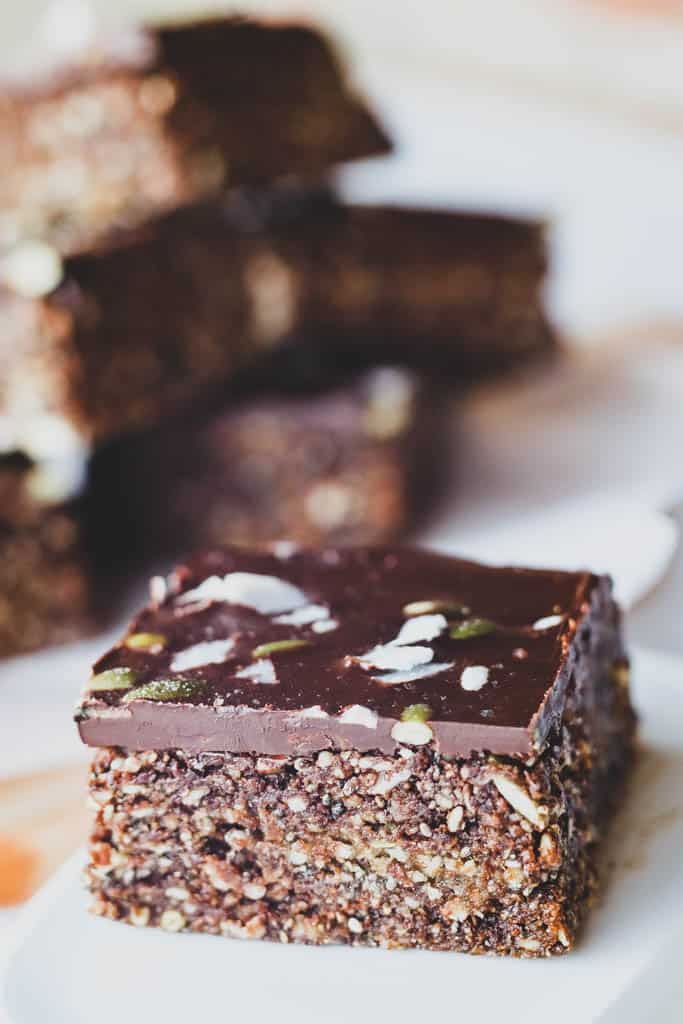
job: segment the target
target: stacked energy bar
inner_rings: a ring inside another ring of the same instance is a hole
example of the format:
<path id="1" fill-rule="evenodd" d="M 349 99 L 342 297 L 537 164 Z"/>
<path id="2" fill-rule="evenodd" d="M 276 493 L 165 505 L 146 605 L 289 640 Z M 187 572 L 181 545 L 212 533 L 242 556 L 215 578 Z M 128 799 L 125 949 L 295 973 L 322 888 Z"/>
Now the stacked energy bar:
<path id="1" fill-rule="evenodd" d="M 122 550 L 179 549 L 193 543 L 264 542 L 290 534 L 305 542 L 376 542 L 403 536 L 434 492 L 426 471 L 449 429 L 442 385 L 522 362 L 554 347 L 539 295 L 547 260 L 540 225 L 477 215 L 340 204 L 327 178 L 339 164 L 388 152 L 388 138 L 367 105 L 355 94 L 333 49 L 319 32 L 303 25 L 229 18 L 168 27 L 135 29 L 92 44 L 77 60 L 0 81 L 0 471 L 21 482 L 25 512 L 21 527 L 0 510 L 17 569 L 0 576 L 0 655 L 66 636 L 92 604 L 86 557 L 102 565 Z M 58 544 L 59 575 L 78 582 L 78 599 L 63 602 L 54 583 L 55 550 L 43 540 L 46 522 L 70 523 L 70 541 Z"/>

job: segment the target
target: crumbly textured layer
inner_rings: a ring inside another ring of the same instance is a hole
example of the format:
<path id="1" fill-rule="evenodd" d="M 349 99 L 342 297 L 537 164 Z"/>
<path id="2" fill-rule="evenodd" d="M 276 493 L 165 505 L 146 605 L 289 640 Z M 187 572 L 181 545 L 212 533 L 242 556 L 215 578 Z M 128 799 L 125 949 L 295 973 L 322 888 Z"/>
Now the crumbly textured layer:
<path id="1" fill-rule="evenodd" d="M 194 201 L 229 185 L 266 182 L 288 175 L 318 176 L 339 162 L 386 151 L 389 144 L 369 111 L 347 88 L 335 55 L 322 35 L 301 25 L 267 25 L 229 18 L 151 30 L 132 30 L 122 39 L 99 40 L 98 53 L 84 53 L 82 65 L 58 68 L 47 81 L 36 81 L 0 92 L 0 249 L 26 237 L 45 239 L 67 254 L 86 251 L 116 231 L 133 228 L 159 213 Z"/>
<path id="2" fill-rule="evenodd" d="M 615 801 L 630 758 L 633 729 L 625 663 L 616 662 L 609 679 L 577 684 L 568 698 L 564 720 L 535 764 L 483 754 L 449 761 L 432 748 L 401 747 L 395 756 L 329 751 L 301 758 L 149 751 L 129 754 L 118 747 L 96 752 L 91 775 L 91 797 L 97 811 L 87 874 L 95 914 L 137 925 L 290 942 L 426 948 L 535 957 L 560 953 L 571 947 L 595 886 L 595 848 Z"/>
<path id="3" fill-rule="evenodd" d="M 79 516 L 75 506 L 44 506 L 28 494 L 26 483 L 30 469 L 21 457 L 0 459 L 0 657 L 31 650 L 47 644 L 75 639 L 87 626 L 86 615 L 90 597 L 90 583 L 83 553 Z"/>

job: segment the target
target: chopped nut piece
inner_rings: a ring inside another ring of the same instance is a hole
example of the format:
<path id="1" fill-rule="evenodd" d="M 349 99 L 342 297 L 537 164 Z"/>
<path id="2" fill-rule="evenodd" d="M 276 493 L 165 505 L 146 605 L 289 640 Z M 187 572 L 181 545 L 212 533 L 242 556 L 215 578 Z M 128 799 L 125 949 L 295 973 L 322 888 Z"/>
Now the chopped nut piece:
<path id="1" fill-rule="evenodd" d="M 168 591 L 168 586 L 165 577 L 157 575 L 150 578 L 149 587 L 150 599 L 157 606 L 163 603 L 166 598 Z"/>
<path id="2" fill-rule="evenodd" d="M 389 774 L 381 773 L 375 785 L 368 791 L 372 794 L 379 795 L 386 795 L 403 782 L 407 781 L 412 776 L 412 769 L 406 769 Z"/>
<path id="3" fill-rule="evenodd" d="M 390 846 L 386 851 L 389 856 L 400 863 L 406 863 L 408 859 L 408 854 L 401 846 Z"/>
<path id="4" fill-rule="evenodd" d="M 423 873 L 430 879 L 435 877 L 441 870 L 443 863 L 443 859 L 440 855 L 430 856 L 420 855 L 417 859 Z"/>
<path id="5" fill-rule="evenodd" d="M 255 940 L 263 938 L 266 933 L 266 929 L 262 916 L 256 915 L 247 921 L 244 930 L 244 937 L 251 940 Z"/>
<path id="6" fill-rule="evenodd" d="M 555 627 L 561 623 L 563 619 L 562 615 L 557 614 L 544 617 L 537 620 L 532 624 L 532 629 L 540 631 Z"/>
<path id="7" fill-rule="evenodd" d="M 478 691 L 489 681 L 489 670 L 486 666 L 476 665 L 466 667 L 461 674 L 460 680 L 460 684 L 463 690 L 470 691 Z"/>
<path id="8" fill-rule="evenodd" d="M 150 911 L 148 907 L 138 906 L 133 906 L 129 913 L 129 919 L 132 924 L 137 927 L 145 927 L 148 925 L 150 918 Z"/>
<path id="9" fill-rule="evenodd" d="M 179 932 L 185 927 L 186 921 L 185 917 L 179 911 L 173 910 L 166 910 L 161 915 L 159 923 L 161 928 L 169 932 Z"/>
<path id="10" fill-rule="evenodd" d="M 234 642 L 232 638 L 219 640 L 203 641 L 176 652 L 173 656 L 170 666 L 171 672 L 181 672 L 214 664 L 222 664 L 228 660 L 234 649 Z"/>
<path id="11" fill-rule="evenodd" d="M 469 914 L 467 904 L 462 900 L 457 898 L 453 898 L 443 905 L 442 911 L 443 915 L 449 920 L 457 923 L 465 921 Z"/>
<path id="12" fill-rule="evenodd" d="M 525 878 L 523 870 L 517 865 L 511 865 L 505 869 L 504 876 L 509 888 L 514 891 L 521 889 L 524 884 Z"/>
<path id="13" fill-rule="evenodd" d="M 278 680 L 274 664 L 271 659 L 261 658 L 254 663 L 243 668 L 236 673 L 237 678 L 246 678 L 258 683 L 265 685 L 276 685 Z"/>
<path id="14" fill-rule="evenodd" d="M 503 798 L 520 814 L 538 829 L 543 829 L 547 821 L 547 808 L 534 802 L 524 788 L 507 775 L 501 773 L 493 774 L 492 780 Z"/>
<path id="15" fill-rule="evenodd" d="M 283 770 L 286 766 L 286 758 L 281 756 L 277 757 L 259 757 L 256 762 L 256 770 L 259 775 L 266 775 L 275 774 Z"/>
<path id="16" fill-rule="evenodd" d="M 539 852 L 540 858 L 544 864 L 552 867 L 557 866 L 560 862 L 560 852 L 556 840 L 550 832 L 547 831 L 542 834 L 539 844 Z"/>
<path id="17" fill-rule="evenodd" d="M 431 728 L 423 722 L 415 721 L 409 721 L 407 722 L 399 722 L 394 725 L 391 731 L 392 738 L 398 743 L 405 743 L 410 745 L 419 746 L 426 744 L 433 738 L 433 733 Z"/>
<path id="18" fill-rule="evenodd" d="M 266 893 L 266 888 L 263 884 L 255 883 L 247 883 L 244 887 L 244 895 L 247 899 L 254 900 L 262 899 Z"/>
<path id="19" fill-rule="evenodd" d="M 155 116 L 159 116 L 169 111 L 175 103 L 177 95 L 177 91 L 175 83 L 163 74 L 153 74 L 142 80 L 138 93 L 138 99 L 141 106 L 146 112 Z"/>
<path id="20" fill-rule="evenodd" d="M 378 717 L 377 713 L 366 707 L 361 705 L 352 705 L 345 709 L 340 716 L 339 720 L 345 724 L 353 724 L 360 725 L 369 729 L 377 729 Z"/>
<path id="21" fill-rule="evenodd" d="M 341 528 L 352 518 L 354 509 L 354 493 L 350 488 L 334 480 L 315 484 L 305 497 L 305 509 L 307 518 L 317 527 L 322 530 L 333 531 Z"/>
<path id="22" fill-rule="evenodd" d="M 224 864 L 209 859 L 203 866 L 203 871 L 213 888 L 221 892 L 229 892 L 234 886 L 233 874 L 235 874 L 234 870 Z"/>
<path id="23" fill-rule="evenodd" d="M 455 833 L 460 829 L 464 818 L 464 809 L 461 805 L 457 805 L 448 813 L 447 820 L 447 827 L 450 832 Z"/>
<path id="24" fill-rule="evenodd" d="M 178 886 L 173 886 L 165 889 L 165 895 L 170 899 L 179 901 L 183 901 L 189 898 L 190 894 L 186 888 Z"/>
<path id="25" fill-rule="evenodd" d="M 273 622 L 277 624 L 286 625 L 303 626 L 323 622 L 329 619 L 329 610 L 327 606 L 316 604 L 309 604 L 296 609 L 292 612 L 280 615 L 274 618 Z"/>
<path id="26" fill-rule="evenodd" d="M 290 797 L 286 804 L 290 810 L 297 814 L 301 811 L 305 811 L 308 806 L 308 801 L 303 797 Z"/>
<path id="27" fill-rule="evenodd" d="M 409 618 L 403 625 L 395 638 L 389 642 L 389 646 L 404 646 L 412 644 L 429 642 L 439 637 L 448 625 L 446 618 L 441 614 L 426 614 Z"/>
<path id="28" fill-rule="evenodd" d="M 402 646 L 391 643 L 377 645 L 361 656 L 350 656 L 350 661 L 359 663 L 363 668 L 368 669 L 413 670 L 419 666 L 425 665 L 432 661 L 434 654 L 432 648 L 422 645 L 414 645 Z"/>
<path id="29" fill-rule="evenodd" d="M 448 663 L 436 663 L 419 665 L 411 669 L 390 671 L 379 675 L 373 675 L 373 680 L 383 686 L 392 686 L 415 681 L 420 679 L 433 677 L 449 670 L 453 667 L 453 662 Z"/>
<path id="30" fill-rule="evenodd" d="M 302 709 L 298 716 L 301 718 L 314 719 L 320 719 L 329 718 L 329 714 L 320 707 L 320 705 L 316 705 Z"/>
<path id="31" fill-rule="evenodd" d="M 364 420 L 364 427 L 369 436 L 384 440 L 395 437 L 407 429 L 414 415 L 416 394 L 414 386 L 399 369 L 388 368 L 375 370 L 372 380 L 372 385 Z"/>
<path id="32" fill-rule="evenodd" d="M 27 240 L 16 245 L 0 262 L 0 282 L 17 293 L 28 298 L 37 298 L 46 295 L 55 289 L 62 279 L 64 270 L 61 258 L 56 249 L 44 242 Z"/>
<path id="33" fill-rule="evenodd" d="M 251 572 L 233 572 L 221 577 L 215 575 L 207 577 L 198 587 L 184 592 L 177 599 L 177 603 L 182 605 L 205 601 L 221 602 L 250 608 L 264 615 L 274 615 L 293 611 L 297 608 L 310 603 L 302 590 L 287 581 L 271 575 Z"/>
<path id="34" fill-rule="evenodd" d="M 205 786 L 202 786 L 191 789 L 183 798 L 183 803 L 187 806 L 194 807 L 198 807 L 201 802 L 209 794 L 209 788 Z"/>
<path id="35" fill-rule="evenodd" d="M 316 621 L 311 624 L 312 631 L 318 634 L 323 634 L 334 631 L 339 628 L 339 622 L 334 619 L 330 618 L 328 619 Z"/>
<path id="36" fill-rule="evenodd" d="M 454 614 L 467 614 L 466 608 L 459 603 L 440 600 L 424 600 L 422 601 L 417 601 L 404 605 L 402 610 L 405 617 L 409 617 L 435 613 Z"/>

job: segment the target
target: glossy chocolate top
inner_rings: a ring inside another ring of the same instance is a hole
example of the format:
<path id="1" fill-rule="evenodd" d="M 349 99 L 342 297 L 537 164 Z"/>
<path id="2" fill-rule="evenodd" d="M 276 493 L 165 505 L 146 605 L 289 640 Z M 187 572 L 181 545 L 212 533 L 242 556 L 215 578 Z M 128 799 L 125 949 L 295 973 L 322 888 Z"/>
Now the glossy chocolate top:
<path id="1" fill-rule="evenodd" d="M 282 754 L 306 753 L 331 746 L 391 752 L 401 743 L 420 745 L 433 740 L 444 754 L 467 755 L 474 750 L 527 755 L 539 750 L 562 708 L 577 624 L 590 616 L 592 595 L 609 589 L 609 580 L 582 573 L 491 568 L 413 549 L 353 549 L 304 551 L 282 542 L 266 553 L 234 549 L 204 554 L 177 569 L 168 581 L 153 580 L 153 601 L 133 623 L 126 638 L 98 662 L 77 714 L 82 739 L 90 745 Z"/>

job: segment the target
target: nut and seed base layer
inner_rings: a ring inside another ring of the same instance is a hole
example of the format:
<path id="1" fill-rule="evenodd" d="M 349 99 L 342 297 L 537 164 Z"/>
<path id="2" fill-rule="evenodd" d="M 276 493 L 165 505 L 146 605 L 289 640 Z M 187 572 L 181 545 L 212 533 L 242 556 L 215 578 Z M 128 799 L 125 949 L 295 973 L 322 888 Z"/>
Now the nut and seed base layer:
<path id="1" fill-rule="evenodd" d="M 45 54 L 24 72 L 10 76 L 5 69 L 0 82 L 0 252 L 27 238 L 44 240 L 66 255 L 87 251 L 116 232 L 137 227 L 148 219 L 236 185 L 267 183 L 290 175 L 315 179 L 339 163 L 388 151 L 388 141 L 368 109 L 349 89 L 335 54 L 324 37 L 306 25 L 227 18 L 153 28 L 130 28 L 110 37 L 95 39 L 69 62 L 60 59 L 58 48 L 46 72 Z"/>
<path id="2" fill-rule="evenodd" d="M 311 552 L 281 543 L 270 552 L 212 551 L 152 584 L 153 599 L 118 646 L 97 663 L 76 715 L 82 739 L 95 748 L 90 790 L 96 813 L 87 876 L 96 914 L 135 925 L 289 942 L 407 947 L 540 957 L 571 949 L 595 888 L 595 852 L 631 760 L 634 725 L 619 619 L 608 578 L 578 573 L 489 568 L 411 549 L 333 549 Z"/>

